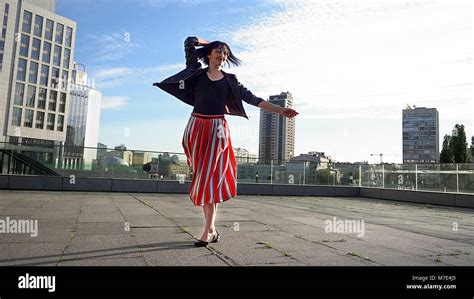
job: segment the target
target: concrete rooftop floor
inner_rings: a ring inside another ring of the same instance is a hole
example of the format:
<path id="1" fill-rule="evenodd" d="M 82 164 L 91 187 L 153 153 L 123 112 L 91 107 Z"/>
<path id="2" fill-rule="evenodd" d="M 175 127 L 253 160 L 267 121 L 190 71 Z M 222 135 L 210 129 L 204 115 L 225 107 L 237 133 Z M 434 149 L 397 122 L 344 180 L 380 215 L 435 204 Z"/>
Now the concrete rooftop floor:
<path id="1" fill-rule="evenodd" d="M 221 237 L 221 241 L 202 248 L 193 247 L 194 236 L 199 236 L 203 225 L 202 208 L 193 206 L 187 195 L 179 194 L 100 193 L 84 192 L 12 191 L 0 190 L 0 221 L 8 219 L 38 220 L 38 236 L 22 233 L 0 233 L 0 265 L 89 266 L 303 266 L 439 266 L 447 265 L 474 266 L 474 210 L 378 200 L 358 197 L 291 197 L 239 196 L 219 205 L 216 225 Z M 334 233 L 325 231 L 327 219 L 333 221 L 335 216 L 337 220 L 364 220 L 364 234 L 358 236 L 357 232 Z"/>

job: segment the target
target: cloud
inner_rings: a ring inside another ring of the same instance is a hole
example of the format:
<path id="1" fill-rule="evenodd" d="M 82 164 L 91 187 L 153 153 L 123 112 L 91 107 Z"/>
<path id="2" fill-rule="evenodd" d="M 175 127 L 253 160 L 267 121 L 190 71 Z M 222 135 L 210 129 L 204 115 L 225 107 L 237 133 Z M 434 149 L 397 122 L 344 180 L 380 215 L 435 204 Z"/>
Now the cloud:
<path id="1" fill-rule="evenodd" d="M 247 18 L 240 27 L 225 28 L 216 33 L 219 39 L 227 41 L 244 63 L 240 68 L 229 70 L 237 75 L 240 81 L 257 95 L 264 98 L 290 90 L 295 100 L 295 107 L 300 112 L 296 125 L 298 137 L 296 143 L 296 152 L 311 150 L 337 152 L 338 160 L 354 161 L 367 159 L 367 153 L 401 151 L 401 116 L 406 104 L 437 108 L 440 116 L 440 127 L 450 126 L 453 121 L 465 123 L 467 129 L 474 130 L 473 118 L 472 67 L 473 46 L 472 29 L 472 6 L 471 2 L 423 1 L 388 1 L 272 1 L 281 9 L 272 10 L 263 18 Z M 336 135 L 341 125 L 350 128 L 357 126 L 349 136 Z M 376 138 L 381 141 L 371 145 L 359 141 Z M 348 144 L 357 144 L 356 148 L 346 149 Z"/>
<path id="2" fill-rule="evenodd" d="M 133 52 L 133 50 L 139 47 L 138 43 L 134 42 L 133 35 L 132 33 L 125 31 L 121 32 L 117 32 L 105 34 L 91 34 L 87 35 L 87 42 L 85 43 L 89 45 L 83 52 L 87 51 L 87 48 L 92 51 L 90 52 L 95 54 L 92 60 L 99 62 L 106 62 L 111 61 L 118 60 Z"/>
<path id="3" fill-rule="evenodd" d="M 101 109 L 112 109 L 119 108 L 126 105 L 127 101 L 128 101 L 128 97 L 114 96 L 110 96 L 112 97 L 103 97 L 102 100 L 101 105 Z"/>
<path id="4" fill-rule="evenodd" d="M 237 53 L 244 62 L 243 66 L 235 71 L 239 78 L 262 98 L 288 90 L 295 96 L 296 105 L 305 104 L 314 107 L 332 107 L 335 111 L 342 107 L 383 107 L 389 105 L 396 109 L 402 109 L 407 102 L 414 103 L 424 100 L 431 100 L 433 104 L 442 108 L 449 106 L 448 99 L 454 94 L 469 93 L 462 85 L 469 77 L 472 59 L 472 30 L 465 26 L 473 16 L 465 6 L 427 1 L 415 1 L 400 3 L 396 1 L 364 2 L 295 1 L 279 2 L 285 8 L 261 19 L 249 22 L 237 30 L 221 32 L 222 39 L 229 39 L 232 46 L 242 47 L 243 51 Z M 443 92 L 443 97 L 439 97 L 441 85 L 452 85 L 451 93 Z M 466 62 L 446 65 L 446 60 Z"/>
<path id="5" fill-rule="evenodd" d="M 125 84 L 129 85 L 133 84 L 137 84 L 145 82 L 151 83 L 162 80 L 167 76 L 169 76 L 174 72 L 184 68 L 185 64 L 171 64 L 169 65 L 165 65 L 141 68 L 125 67 L 106 67 L 96 68 L 91 70 L 91 76 L 96 85 L 97 88 L 102 90 L 104 89 L 111 88 Z"/>

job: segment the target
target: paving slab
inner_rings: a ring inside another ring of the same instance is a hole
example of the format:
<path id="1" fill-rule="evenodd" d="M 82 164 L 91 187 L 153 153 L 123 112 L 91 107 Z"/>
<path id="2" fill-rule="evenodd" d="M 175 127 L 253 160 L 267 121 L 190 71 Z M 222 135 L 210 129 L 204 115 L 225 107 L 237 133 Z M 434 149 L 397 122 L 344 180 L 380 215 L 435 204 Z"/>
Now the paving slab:
<path id="1" fill-rule="evenodd" d="M 0 220 L 24 218 L 38 220 L 38 236 L 0 232 L 0 265 L 75 266 L 306 266 L 474 266 L 474 218 L 472 209 L 390 201 L 359 197 L 259 196 L 239 196 L 219 205 L 216 220 L 216 227 L 221 235 L 220 241 L 198 249 L 192 244 L 200 234 L 204 223 L 202 208 L 193 205 L 187 194 L 150 194 L 130 193 L 0 190 Z M 342 226 L 342 231 L 328 231 L 327 224 L 338 220 L 364 222 L 363 234 L 343 230 L 351 228 Z"/>

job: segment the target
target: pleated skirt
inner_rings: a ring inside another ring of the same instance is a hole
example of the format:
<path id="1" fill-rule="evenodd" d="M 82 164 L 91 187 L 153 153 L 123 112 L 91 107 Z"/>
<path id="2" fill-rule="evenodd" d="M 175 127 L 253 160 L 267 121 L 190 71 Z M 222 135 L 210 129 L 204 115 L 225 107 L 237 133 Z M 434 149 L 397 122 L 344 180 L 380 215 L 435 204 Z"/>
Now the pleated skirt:
<path id="1" fill-rule="evenodd" d="M 204 115 L 192 113 L 184 132 L 182 143 L 187 159 L 187 164 L 192 170 L 192 179 L 189 191 L 190 200 L 197 206 L 202 206 L 206 204 L 220 203 L 228 200 L 237 195 L 236 164 L 231 141 L 228 125 L 224 115 Z"/>

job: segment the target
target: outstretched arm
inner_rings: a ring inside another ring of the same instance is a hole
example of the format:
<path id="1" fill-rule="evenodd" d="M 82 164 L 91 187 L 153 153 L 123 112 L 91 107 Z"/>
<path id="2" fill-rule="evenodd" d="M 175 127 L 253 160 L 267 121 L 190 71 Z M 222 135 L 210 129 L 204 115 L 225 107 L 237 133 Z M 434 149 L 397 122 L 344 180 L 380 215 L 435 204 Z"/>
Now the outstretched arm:
<path id="1" fill-rule="evenodd" d="M 258 107 L 266 111 L 277 113 L 286 117 L 290 117 L 291 118 L 299 114 L 299 113 L 294 110 L 290 108 L 284 108 L 280 106 L 276 105 L 273 104 L 267 101 L 263 101 L 259 103 Z"/>
<path id="2" fill-rule="evenodd" d="M 242 100 L 250 104 L 258 107 L 266 111 L 277 113 L 282 115 L 286 117 L 290 117 L 291 118 L 299 114 L 299 113 L 294 110 L 290 108 L 285 108 L 275 105 L 256 96 L 238 81 L 234 74 L 233 76 L 237 82 Z"/>

